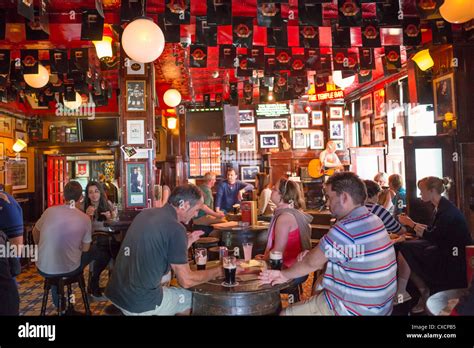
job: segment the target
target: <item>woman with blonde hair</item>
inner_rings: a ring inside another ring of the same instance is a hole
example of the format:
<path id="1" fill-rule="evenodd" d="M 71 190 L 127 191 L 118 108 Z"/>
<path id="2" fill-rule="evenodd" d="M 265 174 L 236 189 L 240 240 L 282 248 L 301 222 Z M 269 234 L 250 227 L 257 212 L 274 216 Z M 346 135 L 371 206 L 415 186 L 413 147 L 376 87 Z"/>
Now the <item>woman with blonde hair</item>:
<path id="1" fill-rule="evenodd" d="M 391 197 L 389 188 L 388 184 L 389 180 L 389 175 L 388 177 L 387 173 L 382 172 L 378 172 L 374 177 L 374 181 L 380 186 L 382 190 L 379 195 L 378 198 L 378 204 L 380 205 L 388 211 L 393 210 L 392 197 Z"/>
<path id="2" fill-rule="evenodd" d="M 265 173 L 257 173 L 256 178 L 255 186 L 257 187 L 258 203 L 258 215 L 264 215 L 268 216 L 272 215 L 274 210 L 276 206 L 271 199 L 272 191 L 271 189 L 272 185 L 270 182 L 270 178 L 269 174 Z"/>

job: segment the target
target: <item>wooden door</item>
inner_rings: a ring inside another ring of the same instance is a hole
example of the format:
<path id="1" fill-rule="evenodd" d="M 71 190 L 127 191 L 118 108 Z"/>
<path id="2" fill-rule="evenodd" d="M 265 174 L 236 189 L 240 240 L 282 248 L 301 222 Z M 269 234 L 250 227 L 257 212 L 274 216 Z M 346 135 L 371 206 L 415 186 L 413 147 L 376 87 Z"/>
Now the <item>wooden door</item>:
<path id="1" fill-rule="evenodd" d="M 64 200 L 63 195 L 65 185 L 68 181 L 67 165 L 66 156 L 47 156 L 47 206 L 49 207 L 57 205 L 64 204 Z"/>

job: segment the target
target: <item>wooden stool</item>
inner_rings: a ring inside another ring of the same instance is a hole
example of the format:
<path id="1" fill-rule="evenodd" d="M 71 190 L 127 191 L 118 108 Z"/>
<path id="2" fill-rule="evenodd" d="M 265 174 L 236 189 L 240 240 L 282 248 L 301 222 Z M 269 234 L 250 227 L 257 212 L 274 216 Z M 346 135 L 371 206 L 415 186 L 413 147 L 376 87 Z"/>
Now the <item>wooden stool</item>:
<path id="1" fill-rule="evenodd" d="M 59 299 L 58 309 L 58 315 L 62 315 L 62 300 L 64 296 L 64 286 L 67 286 L 67 294 L 68 308 L 70 303 L 69 300 L 72 295 L 72 291 L 71 284 L 78 283 L 81 293 L 85 307 L 86 315 L 91 315 L 89 303 L 86 292 L 85 282 L 82 271 L 76 275 L 67 277 L 49 277 L 45 278 L 44 285 L 44 290 L 42 302 L 41 313 L 40 315 L 45 316 L 49 292 L 52 286 L 56 286 Z"/>
<path id="2" fill-rule="evenodd" d="M 213 247 L 218 246 L 219 242 L 219 239 L 214 237 L 202 237 L 204 238 L 199 238 L 194 244 L 194 248 L 204 248 L 208 249 L 211 247 Z"/>

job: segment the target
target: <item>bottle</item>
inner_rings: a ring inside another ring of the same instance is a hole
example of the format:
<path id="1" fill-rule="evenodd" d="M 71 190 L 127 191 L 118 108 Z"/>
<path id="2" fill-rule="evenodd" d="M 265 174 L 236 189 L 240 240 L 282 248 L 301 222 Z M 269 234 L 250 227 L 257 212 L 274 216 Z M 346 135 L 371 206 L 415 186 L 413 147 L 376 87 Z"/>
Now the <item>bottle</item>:
<path id="1" fill-rule="evenodd" d="M 57 141 L 57 130 L 55 126 L 53 125 L 51 125 L 49 129 L 49 141 L 52 143 L 56 143 Z"/>

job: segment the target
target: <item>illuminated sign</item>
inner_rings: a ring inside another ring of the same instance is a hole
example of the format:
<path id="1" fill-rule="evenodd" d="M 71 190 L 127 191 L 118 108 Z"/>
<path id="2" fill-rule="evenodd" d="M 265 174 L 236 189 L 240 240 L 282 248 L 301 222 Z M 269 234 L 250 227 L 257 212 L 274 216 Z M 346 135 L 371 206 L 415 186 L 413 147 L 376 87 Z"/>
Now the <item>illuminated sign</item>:
<path id="1" fill-rule="evenodd" d="M 308 100 L 314 102 L 324 101 L 328 100 L 339 99 L 343 99 L 344 97 L 344 91 L 342 90 L 334 90 L 332 91 L 327 91 L 325 92 L 308 95 Z"/>
<path id="2" fill-rule="evenodd" d="M 276 117 L 284 116 L 285 115 L 289 115 L 290 112 L 287 104 L 285 103 L 277 103 L 275 104 L 258 104 L 256 111 L 257 116 Z"/>

